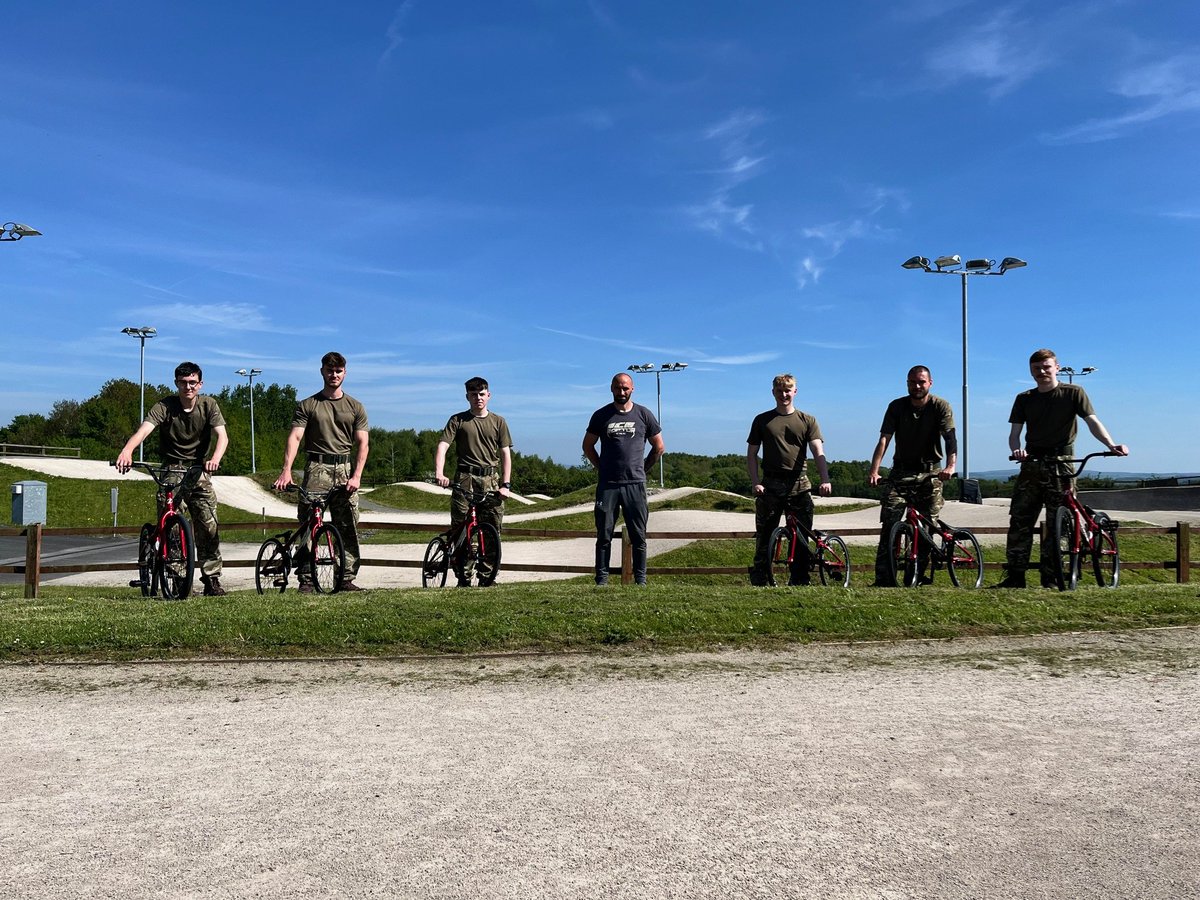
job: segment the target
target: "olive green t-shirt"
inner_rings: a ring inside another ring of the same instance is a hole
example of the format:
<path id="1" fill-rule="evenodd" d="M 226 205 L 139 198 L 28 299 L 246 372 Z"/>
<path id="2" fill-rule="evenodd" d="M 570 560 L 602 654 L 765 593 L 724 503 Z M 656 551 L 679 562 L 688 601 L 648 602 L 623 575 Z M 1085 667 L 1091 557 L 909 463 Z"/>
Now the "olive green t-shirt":
<path id="1" fill-rule="evenodd" d="M 925 471 L 938 464 L 943 458 L 942 436 L 955 428 L 953 414 L 949 401 L 930 394 L 927 402 L 922 408 L 914 408 L 908 396 L 898 398 L 890 403 L 885 413 L 880 429 L 881 434 L 893 435 L 894 440 L 893 469 L 900 473 Z"/>
<path id="2" fill-rule="evenodd" d="M 213 429 L 226 424 L 215 398 L 201 395 L 197 399 L 191 411 L 185 411 L 178 396 L 166 397 L 154 404 L 146 417 L 146 422 L 152 423 L 158 430 L 161 462 L 188 465 L 202 464 L 207 456 L 213 433 Z"/>
<path id="3" fill-rule="evenodd" d="M 767 474 L 779 471 L 788 472 L 798 469 L 802 471 L 809 443 L 814 440 L 823 440 L 819 425 L 814 417 L 797 409 L 787 416 L 773 409 L 755 416 L 747 440 L 748 444 L 761 446 L 763 465 Z"/>
<path id="4" fill-rule="evenodd" d="M 454 445 L 458 463 L 481 468 L 500 466 L 500 451 L 513 445 L 507 424 L 503 417 L 491 412 L 486 416 L 475 416 L 468 410 L 454 415 L 449 419 L 439 441 Z"/>
<path id="5" fill-rule="evenodd" d="M 1073 443 L 1077 433 L 1077 417 L 1086 418 L 1095 414 L 1091 402 L 1082 386 L 1061 383 L 1048 392 L 1039 392 L 1036 388 L 1017 394 L 1009 419 L 1010 424 L 1023 424 L 1025 428 L 1025 449 L 1032 455 L 1072 456 L 1074 452 Z"/>
<path id="6" fill-rule="evenodd" d="M 367 412 L 361 403 L 344 392 L 340 398 L 332 399 L 318 393 L 299 402 L 292 420 L 292 428 L 305 428 L 302 447 L 306 452 L 335 455 L 347 455 L 352 453 L 356 445 L 354 439 L 355 432 L 368 430 Z"/>

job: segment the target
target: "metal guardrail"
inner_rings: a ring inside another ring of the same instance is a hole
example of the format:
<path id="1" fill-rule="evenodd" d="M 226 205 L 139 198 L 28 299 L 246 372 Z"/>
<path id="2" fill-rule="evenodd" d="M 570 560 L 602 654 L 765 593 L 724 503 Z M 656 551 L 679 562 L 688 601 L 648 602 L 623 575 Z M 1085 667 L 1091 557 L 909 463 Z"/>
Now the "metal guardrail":
<path id="1" fill-rule="evenodd" d="M 136 559 L 126 563 L 103 563 L 41 566 L 42 537 L 49 535 L 65 536 L 139 534 L 142 526 L 101 526 L 70 528 L 47 528 L 38 524 L 22 528 L 0 528 L 0 536 L 26 536 L 25 565 L 0 566 L 0 573 L 24 574 L 25 598 L 38 598 L 41 574 L 63 574 L 104 571 L 134 571 L 137 567 Z M 1175 526 L 1121 528 L 1121 534 L 1173 535 L 1176 539 L 1175 559 L 1165 561 L 1133 562 L 1121 561 L 1122 569 L 1175 569 L 1177 583 L 1190 583 L 1190 570 L 1200 567 L 1200 561 L 1193 562 L 1191 555 L 1191 524 L 1179 521 Z M 680 532 L 648 531 L 646 539 L 708 540 L 721 539 L 753 539 L 754 531 L 707 532 Z M 747 567 L 662 567 L 648 566 L 648 575 L 706 575 L 721 574 L 746 575 Z M 545 529 L 512 527 L 504 529 L 504 535 L 547 538 L 595 538 L 595 531 Z M 505 571 L 593 574 L 593 566 L 504 563 Z M 295 519 L 222 524 L 223 530 L 261 530 L 294 528 Z M 443 532 L 445 525 L 418 523 L 372 523 L 369 530 Z M 623 528 L 620 532 L 622 584 L 633 582 L 632 545 L 626 541 Z M 391 568 L 421 568 L 422 560 L 395 560 L 363 557 L 361 565 Z M 879 528 L 839 529 L 840 536 L 879 535 Z M 874 551 L 872 547 L 869 563 L 851 564 L 851 571 L 874 572 Z M 1008 528 L 992 526 L 970 529 L 977 534 L 1006 534 Z M 254 567 L 255 560 L 225 560 L 223 566 L 234 568 Z M 985 563 L 985 568 L 999 569 L 1002 563 Z"/>

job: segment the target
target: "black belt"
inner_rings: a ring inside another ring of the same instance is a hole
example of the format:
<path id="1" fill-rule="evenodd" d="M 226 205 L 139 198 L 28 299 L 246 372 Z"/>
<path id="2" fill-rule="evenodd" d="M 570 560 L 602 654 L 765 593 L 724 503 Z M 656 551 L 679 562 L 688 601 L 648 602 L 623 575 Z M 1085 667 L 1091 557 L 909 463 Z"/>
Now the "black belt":
<path id="1" fill-rule="evenodd" d="M 348 463 L 350 460 L 350 454 L 330 454 L 307 452 L 307 461 L 327 464 L 337 464 Z"/>
<path id="2" fill-rule="evenodd" d="M 483 467 L 474 466 L 463 464 L 459 464 L 456 471 L 458 475 L 465 474 L 483 476 L 495 474 L 497 470 L 495 466 Z"/>

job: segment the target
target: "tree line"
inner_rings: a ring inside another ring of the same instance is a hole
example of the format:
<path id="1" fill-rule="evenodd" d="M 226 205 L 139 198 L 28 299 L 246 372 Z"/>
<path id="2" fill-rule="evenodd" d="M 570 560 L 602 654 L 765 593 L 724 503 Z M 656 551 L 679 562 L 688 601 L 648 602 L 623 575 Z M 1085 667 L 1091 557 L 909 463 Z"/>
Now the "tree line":
<path id="1" fill-rule="evenodd" d="M 0 430 L 0 443 L 79 447 L 83 458 L 112 460 L 141 422 L 139 385 L 124 378 L 107 381 L 96 395 L 84 401 L 61 400 L 54 403 L 48 415 L 22 413 Z M 425 479 L 432 476 L 434 455 L 441 431 L 370 429 L 371 452 L 363 479 L 368 485 Z M 276 475 L 297 401 L 295 386 L 268 384 L 254 384 L 255 456 L 260 473 Z M 744 452 L 707 456 L 670 451 L 665 458 L 665 486 L 692 486 L 749 495 Z M 591 466 L 582 463 L 569 466 L 533 455 L 513 451 L 513 487 L 522 494 L 540 493 L 556 496 L 596 484 Z M 215 395 L 224 415 L 230 444 L 222 463 L 222 473 L 238 475 L 251 473 L 250 389 L 247 385 L 227 386 Z M 829 461 L 830 475 L 838 497 L 879 498 L 881 490 L 868 484 L 869 460 Z M 1012 496 L 1012 479 L 980 481 L 983 496 Z M 170 386 L 146 384 L 146 407 L 175 392 Z M 145 442 L 145 458 L 157 460 L 157 431 Z M 1112 484 L 1105 479 L 1081 480 L 1081 486 L 1099 490 Z M 951 481 L 944 487 L 947 500 L 959 497 L 958 481 Z M 454 450 L 451 446 L 447 469 L 453 470 Z M 810 479 L 816 482 L 816 473 L 810 461 Z M 650 474 L 650 482 L 657 482 L 657 470 Z"/>

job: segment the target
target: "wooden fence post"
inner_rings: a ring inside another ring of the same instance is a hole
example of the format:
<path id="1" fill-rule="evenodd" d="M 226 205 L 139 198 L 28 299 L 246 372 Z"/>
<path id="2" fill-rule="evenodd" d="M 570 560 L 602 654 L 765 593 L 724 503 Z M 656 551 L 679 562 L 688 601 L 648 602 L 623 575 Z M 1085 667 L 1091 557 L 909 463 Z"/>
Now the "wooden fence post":
<path id="1" fill-rule="evenodd" d="M 1183 584 L 1190 583 L 1190 522 L 1177 522 L 1176 531 L 1177 542 L 1176 547 L 1176 582 Z"/>
<path id="2" fill-rule="evenodd" d="M 621 534 L 621 584 L 626 585 L 633 583 L 633 551 L 632 544 L 628 539 L 627 528 L 622 525 Z"/>
<path id="3" fill-rule="evenodd" d="M 42 540 L 42 523 L 36 523 L 27 527 L 25 533 L 27 538 L 25 568 L 24 595 L 26 599 L 38 599 L 40 584 L 40 563 Z"/>

